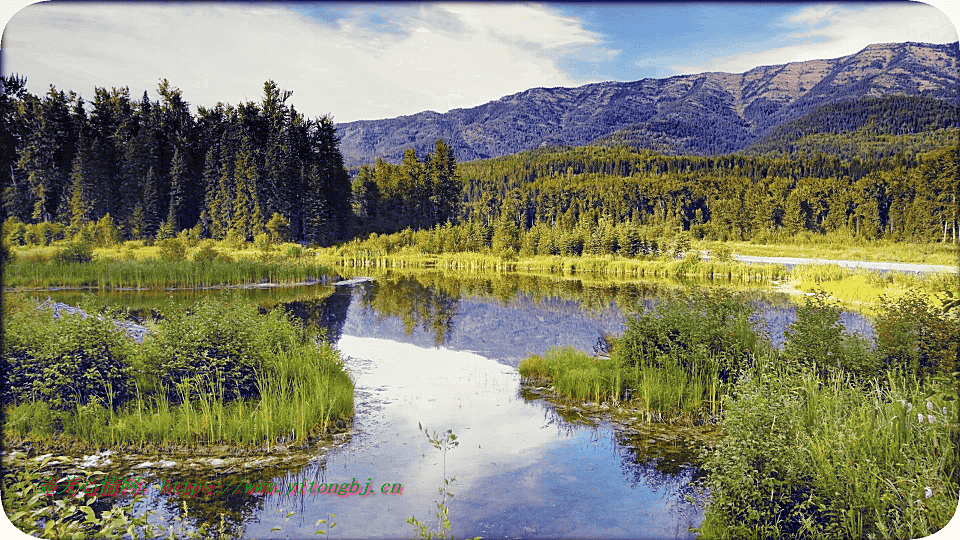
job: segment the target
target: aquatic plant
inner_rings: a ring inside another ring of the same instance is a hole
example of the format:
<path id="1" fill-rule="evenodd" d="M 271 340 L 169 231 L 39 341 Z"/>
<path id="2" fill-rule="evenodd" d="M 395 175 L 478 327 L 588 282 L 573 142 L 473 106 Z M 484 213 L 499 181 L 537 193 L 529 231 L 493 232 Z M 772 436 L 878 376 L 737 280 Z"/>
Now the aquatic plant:
<path id="1" fill-rule="evenodd" d="M 451 525 L 447 501 L 455 496 L 450 490 L 456 479 L 455 477 L 447 478 L 446 473 L 446 453 L 450 450 L 456 448 L 459 444 L 457 437 L 450 428 L 442 434 L 435 431 L 431 433 L 418 422 L 418 428 L 436 449 L 440 451 L 443 457 L 443 471 L 444 485 L 438 489 L 442 499 L 437 504 L 437 525 L 435 530 L 431 530 L 429 525 L 419 520 L 414 516 L 409 517 L 406 522 L 414 527 L 416 539 L 431 540 L 435 538 L 439 539 L 454 538 L 450 533 Z"/>

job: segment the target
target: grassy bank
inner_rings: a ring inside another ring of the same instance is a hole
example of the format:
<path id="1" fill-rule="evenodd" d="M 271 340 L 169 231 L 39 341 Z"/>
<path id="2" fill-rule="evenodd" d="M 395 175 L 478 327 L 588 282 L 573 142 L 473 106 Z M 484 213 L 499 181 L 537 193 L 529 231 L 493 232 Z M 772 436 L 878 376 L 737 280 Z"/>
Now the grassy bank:
<path id="1" fill-rule="evenodd" d="M 67 316 L 56 322 L 47 311 L 37 311 L 35 302 L 10 296 L 4 304 L 5 437 L 10 441 L 36 441 L 43 443 L 76 440 L 93 445 L 136 447 L 224 444 L 254 446 L 282 443 L 304 444 L 320 432 L 352 418 L 353 384 L 342 368 L 338 353 L 327 344 L 315 345 L 313 338 L 280 309 L 261 316 L 255 307 L 235 298 L 205 299 L 165 315 L 163 321 L 153 322 L 150 337 L 139 347 L 121 334 L 107 318 Z M 91 304 L 86 311 L 97 312 Z"/>
<path id="2" fill-rule="evenodd" d="M 703 538 L 809 537 L 814 538 L 920 537 L 934 533 L 948 522 L 956 510 L 956 495 L 960 487 L 960 460 L 958 456 L 957 353 L 960 340 L 959 309 L 933 305 L 919 292 L 886 301 L 874 318 L 875 343 L 847 334 L 839 322 L 840 310 L 824 293 L 813 296 L 799 309 L 782 350 L 776 350 L 749 325 L 749 311 L 732 297 L 703 295 L 666 302 L 630 321 L 624 335 L 613 340 L 610 358 L 594 358 L 572 349 L 558 349 L 524 360 L 518 368 L 526 381 L 551 385 L 567 399 L 618 402 L 648 418 L 685 422 L 719 419 L 724 438 L 714 447 L 703 450 L 703 462 L 707 473 Z"/>
<path id="3" fill-rule="evenodd" d="M 144 246 L 140 241 L 123 243 L 109 248 L 93 248 L 88 245 L 67 243 L 51 246 L 23 246 L 13 249 L 11 259 L 5 266 L 3 279 L 6 287 L 28 288 L 73 287 L 108 289 L 127 287 L 148 289 L 171 288 L 197 288 L 265 283 L 295 283 L 316 281 L 332 274 L 331 269 L 304 255 L 301 247 L 293 244 L 255 248 L 249 245 L 232 246 L 207 240 L 192 246 L 178 239 L 168 239 L 157 245 Z"/>
<path id="4" fill-rule="evenodd" d="M 665 258 L 624 258 L 612 255 L 598 256 L 541 256 L 519 257 L 512 255 L 504 256 L 491 253 L 457 253 L 423 254 L 412 250 L 389 255 L 373 255 L 362 252 L 352 253 L 335 247 L 319 251 L 317 259 L 323 263 L 350 268 L 428 268 L 477 272 L 512 273 L 516 272 L 549 274 L 565 276 L 586 276 L 613 279 L 636 278 L 664 278 L 751 283 L 763 283 L 773 280 L 787 278 L 788 272 L 783 265 L 750 264 L 731 261 L 705 261 L 696 256 L 690 256 L 683 259 Z"/>

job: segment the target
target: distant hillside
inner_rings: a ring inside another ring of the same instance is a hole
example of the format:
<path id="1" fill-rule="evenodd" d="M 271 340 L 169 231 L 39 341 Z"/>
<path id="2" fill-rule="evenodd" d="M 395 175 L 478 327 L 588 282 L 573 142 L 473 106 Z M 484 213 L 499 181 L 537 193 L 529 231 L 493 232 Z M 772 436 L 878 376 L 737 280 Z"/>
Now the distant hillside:
<path id="1" fill-rule="evenodd" d="M 336 124 L 340 146 L 348 167 L 372 162 L 378 156 L 394 163 L 401 161 L 404 149 L 414 147 L 421 156 L 431 150 L 437 137 L 451 144 L 459 161 L 502 156 L 547 145 L 622 144 L 673 154 L 714 154 L 732 152 L 808 133 L 830 133 L 863 127 L 861 119 L 873 115 L 876 125 L 897 134 L 936 127 L 957 127 L 956 106 L 959 97 L 958 44 L 899 43 L 870 45 L 857 54 L 840 58 L 758 67 L 742 74 L 710 73 L 626 82 L 603 82 L 575 88 L 535 88 L 469 109 L 457 109 L 444 114 L 425 112 L 397 118 Z M 899 107 L 898 117 L 910 117 L 913 105 L 923 111 L 924 121 L 893 124 L 884 120 L 884 111 Z M 836 116 L 823 106 L 834 104 L 851 125 L 838 124 Z M 883 96 L 922 96 L 923 100 L 876 101 Z M 939 106 L 948 107 L 945 114 L 938 113 Z"/>

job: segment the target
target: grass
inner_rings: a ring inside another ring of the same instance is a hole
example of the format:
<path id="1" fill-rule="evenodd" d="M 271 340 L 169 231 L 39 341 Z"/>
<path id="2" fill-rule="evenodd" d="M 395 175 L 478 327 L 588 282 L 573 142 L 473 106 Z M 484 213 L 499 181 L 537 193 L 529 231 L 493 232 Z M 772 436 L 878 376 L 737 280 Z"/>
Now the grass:
<path id="1" fill-rule="evenodd" d="M 956 274 L 946 273 L 908 274 L 897 272 L 882 272 L 860 269 L 853 269 L 832 265 L 801 265 L 793 268 L 790 274 L 790 285 L 796 290 L 806 293 L 821 289 L 846 306 L 854 308 L 868 314 L 874 313 L 880 304 L 880 296 L 899 297 L 910 291 L 921 292 L 933 305 L 942 306 L 945 292 L 949 291 L 956 295 L 960 295 L 960 285 Z"/>
<path id="2" fill-rule="evenodd" d="M 99 332 L 108 332 L 113 340 L 112 322 L 71 316 L 56 322 L 47 311 L 36 311 L 36 303 L 22 298 L 5 302 L 4 313 L 7 328 L 5 360 L 10 362 L 10 381 L 29 381 L 30 387 L 21 384 L 5 397 L 6 439 L 46 443 L 75 440 L 102 446 L 132 447 L 217 445 L 222 444 L 250 447 L 265 444 L 304 444 L 320 433 L 353 417 L 353 383 L 343 369 L 339 354 L 328 344 L 317 345 L 281 311 L 260 315 L 255 308 L 238 299 L 203 300 L 169 314 L 154 326 L 144 345 L 136 346 L 122 339 L 106 348 L 99 344 Z M 76 358 L 100 358 L 108 354 L 111 362 L 77 363 Z M 252 374 L 252 388 L 246 381 L 244 373 Z M 73 380 L 86 381 L 78 386 Z"/>
<path id="3" fill-rule="evenodd" d="M 461 253 L 423 254 L 413 250 L 387 255 L 368 255 L 363 252 L 352 252 L 343 248 L 329 248 L 318 253 L 318 260 L 328 264 L 352 268 L 438 269 L 477 272 L 510 273 L 537 273 L 566 276 L 586 276 L 621 279 L 628 278 L 668 278 L 750 283 L 763 283 L 777 279 L 785 279 L 788 273 L 783 265 L 715 261 L 663 259 L 633 259 L 610 255 L 604 256 L 535 256 L 520 258 L 489 253 Z"/>
<path id="4" fill-rule="evenodd" d="M 157 259 L 147 259 L 142 261 L 95 260 L 89 263 L 75 263 L 56 265 L 40 262 L 15 262 L 7 266 L 4 273 L 4 286 L 21 288 L 76 287 L 106 289 L 129 287 L 146 289 L 169 288 L 199 288 L 230 285 L 303 282 L 318 280 L 332 273 L 328 267 L 311 263 L 296 263 L 216 260 L 205 262 L 183 261 L 168 261 Z"/>
<path id="5" fill-rule="evenodd" d="M 17 247 L 13 249 L 14 258 L 4 269 L 4 286 L 22 288 L 65 287 L 107 289 L 130 287 L 145 289 L 176 288 L 198 288 L 266 283 L 295 283 L 319 280 L 333 273 L 329 267 L 319 264 L 311 257 L 303 257 L 300 245 L 284 244 L 266 251 L 245 246 L 240 249 L 208 241 L 209 245 L 201 244 L 193 248 L 186 248 L 182 257 L 164 258 L 160 246 L 143 246 L 142 241 L 129 241 L 112 247 L 94 249 L 94 261 L 83 263 L 51 264 L 59 246 Z"/>
<path id="6" fill-rule="evenodd" d="M 958 484 L 957 439 L 957 407 L 953 385 L 940 383 L 925 384 L 898 372 L 865 383 L 840 372 L 825 381 L 810 372 L 796 373 L 780 372 L 777 376 L 754 377 L 741 386 L 727 407 L 723 427 L 726 437 L 704 455 L 711 495 L 700 532 L 702 538 L 760 538 L 779 537 L 842 538 L 918 538 L 932 534 L 944 526 L 956 512 Z"/>
<path id="7" fill-rule="evenodd" d="M 819 259 L 897 262 L 957 266 L 959 253 L 957 244 L 902 242 L 887 240 L 876 240 L 854 239 L 848 235 L 835 233 L 821 235 L 805 233 L 793 236 L 783 236 L 767 239 L 756 239 L 752 241 L 702 241 L 695 243 L 694 248 L 713 251 L 722 245 L 729 246 L 735 254 L 753 256 L 792 257 Z"/>
<path id="8" fill-rule="evenodd" d="M 518 369 L 528 383 L 552 384 L 557 392 L 571 399 L 616 402 L 630 395 L 627 407 L 641 410 L 648 420 L 698 419 L 708 415 L 720 420 L 723 437 L 715 446 L 703 449 L 705 520 L 699 531 L 702 538 L 917 538 L 935 533 L 954 517 L 960 482 L 960 409 L 956 398 L 957 348 L 960 344 L 959 307 L 934 304 L 915 292 L 888 304 L 874 317 L 877 333 L 874 345 L 845 333 L 838 325 L 840 310 L 822 293 L 808 300 L 789 329 L 784 350 L 775 350 L 745 323 L 732 298 L 704 296 L 666 302 L 628 322 L 626 333 L 614 340 L 611 358 L 596 358 L 572 349 L 555 349 L 523 360 Z"/>

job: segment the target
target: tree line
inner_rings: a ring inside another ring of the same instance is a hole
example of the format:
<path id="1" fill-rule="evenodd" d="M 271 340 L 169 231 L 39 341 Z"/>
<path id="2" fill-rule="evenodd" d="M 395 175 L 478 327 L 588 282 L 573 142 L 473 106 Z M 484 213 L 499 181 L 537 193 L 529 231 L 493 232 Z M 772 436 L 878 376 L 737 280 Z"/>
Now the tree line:
<path id="1" fill-rule="evenodd" d="M 164 79 L 158 86 L 159 100 L 151 100 L 146 91 L 140 100 L 132 99 L 128 88 L 97 88 L 90 104 L 74 93 L 51 88 L 43 97 L 27 93 L 25 79 L 13 75 L 0 78 L 0 159 L 3 221 L 12 218 L 24 223 L 57 223 L 68 235 L 107 217 L 125 239 L 164 237 L 188 228 L 210 238 L 250 240 L 272 221 L 273 229 L 290 238 L 325 245 L 348 237 L 352 231 L 351 188 L 331 117 L 307 118 L 286 103 L 293 92 L 280 90 L 273 81 L 265 81 L 263 99 L 234 106 L 219 103 L 213 108 L 199 107 L 195 116 L 179 90 Z"/>
<path id="2" fill-rule="evenodd" d="M 179 90 L 163 80 L 158 87 L 159 100 L 131 100 L 128 88 L 96 89 L 93 103 L 53 88 L 41 98 L 25 91 L 25 80 L 12 76 L 0 79 L 0 147 L 3 219 L 38 225 L 23 230 L 21 242 L 60 231 L 64 237 L 85 229 L 126 239 L 170 237 L 187 228 L 197 236 L 248 241 L 263 233 L 325 246 L 352 237 L 405 231 L 432 231 L 429 242 L 439 250 L 493 247 L 538 253 L 657 252 L 654 240 L 686 231 L 694 238 L 747 240 L 798 234 L 841 233 L 855 239 L 957 242 L 960 237 L 956 188 L 960 158 L 954 128 L 938 128 L 917 134 L 889 136 L 866 130 L 828 136 L 834 146 L 853 150 L 839 153 L 818 151 L 815 144 L 791 139 L 789 149 L 778 148 L 759 155 L 673 156 L 621 146 L 552 147 L 458 165 L 453 149 L 441 139 L 422 157 L 409 148 L 397 165 L 381 159 L 348 175 L 331 118 L 308 119 L 286 104 L 292 93 L 267 80 L 261 102 L 198 108 L 194 116 Z"/>

